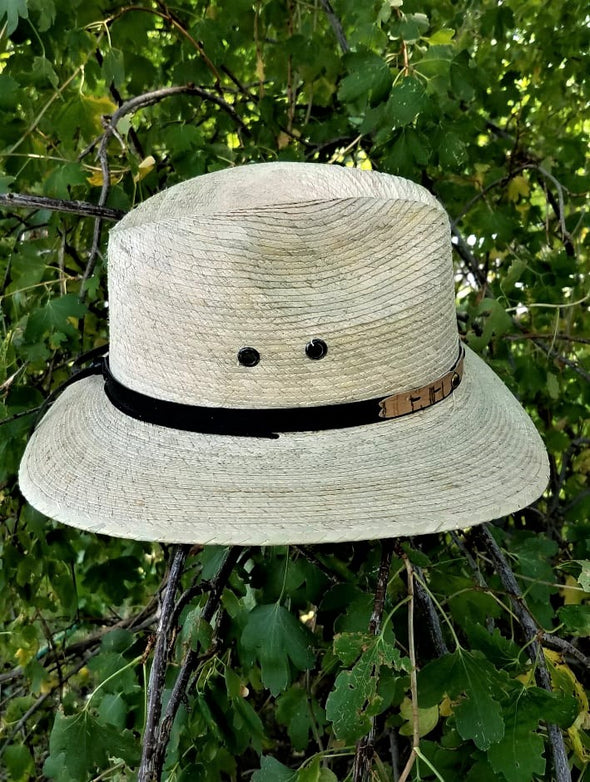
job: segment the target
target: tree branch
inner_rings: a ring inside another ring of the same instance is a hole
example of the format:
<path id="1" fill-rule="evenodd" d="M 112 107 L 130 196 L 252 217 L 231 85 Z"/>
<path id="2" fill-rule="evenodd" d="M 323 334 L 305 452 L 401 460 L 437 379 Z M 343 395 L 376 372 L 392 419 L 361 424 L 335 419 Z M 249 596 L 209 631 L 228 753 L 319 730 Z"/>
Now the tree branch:
<path id="1" fill-rule="evenodd" d="M 163 88 L 137 96 L 126 101 L 109 117 L 104 118 L 105 130 L 101 138 L 97 155 L 101 167 L 102 177 L 102 187 L 98 202 L 100 208 L 106 203 L 110 187 L 110 167 L 108 159 L 108 143 L 113 136 L 118 137 L 117 128 L 118 123 L 124 116 L 158 103 L 166 98 L 183 94 L 193 95 L 212 102 L 228 114 L 246 135 L 250 135 L 249 129 L 230 104 L 221 97 L 193 84 L 188 84 Z M 102 220 L 99 216 L 95 222 L 92 245 L 89 253 L 85 270 L 82 279 L 80 298 L 84 298 L 86 284 L 93 272 L 98 254 L 102 224 Z"/>
<path id="2" fill-rule="evenodd" d="M 369 624 L 369 633 L 376 636 L 380 633 L 388 582 L 394 543 L 392 539 L 384 539 L 382 543 L 381 559 L 375 591 L 373 610 Z M 370 779 L 372 758 L 374 753 L 375 737 L 375 721 L 374 716 L 371 720 L 371 726 L 368 734 L 357 743 L 353 767 L 353 782 L 365 782 Z"/>
<path id="3" fill-rule="evenodd" d="M 190 679 L 197 668 L 202 657 L 190 648 L 185 655 L 162 719 L 157 737 L 157 741 L 153 746 L 149 764 L 149 775 L 147 771 L 148 767 L 146 763 L 146 774 L 138 776 L 138 782 L 159 782 L 161 775 L 172 728 L 180 704 L 185 696 Z M 219 606 L 223 590 L 242 551 L 240 547 L 234 546 L 229 551 L 217 574 L 211 583 L 211 588 L 207 602 L 204 607 L 201 616 L 203 620 L 209 622 L 213 617 Z M 205 656 L 210 657 L 210 653 Z"/>
<path id="4" fill-rule="evenodd" d="M 550 675 L 546 665 L 543 649 L 539 641 L 543 634 L 530 613 L 527 607 L 515 576 L 495 539 L 490 532 L 487 523 L 473 529 L 472 534 L 481 541 L 492 561 L 503 585 L 510 598 L 514 613 L 520 621 L 527 644 L 527 649 L 535 670 L 535 675 L 538 685 L 547 691 L 552 692 Z M 554 724 L 547 724 L 550 751 L 555 774 L 553 778 L 558 782 L 571 782 L 571 776 L 563 736 L 559 727 Z"/>
<path id="5" fill-rule="evenodd" d="M 90 203 L 76 200 L 55 199 L 41 196 L 12 193 L 0 194 L 0 207 L 9 207 L 32 209 L 39 209 L 77 214 L 81 216 L 95 217 L 113 221 L 117 221 L 123 217 L 124 211 Z"/>
<path id="6" fill-rule="evenodd" d="M 138 774 L 138 782 L 145 782 L 154 778 L 153 773 L 153 763 L 157 746 L 157 732 L 162 706 L 162 697 L 169 651 L 168 638 L 171 627 L 171 620 L 174 607 L 176 591 L 180 580 L 189 548 L 188 546 L 177 546 L 174 551 L 166 588 L 163 598 L 157 632 L 154 657 L 149 677 L 146 722 L 142 745 L 142 755 L 140 767 Z"/>
<path id="7" fill-rule="evenodd" d="M 420 735 L 417 676 L 417 667 L 415 650 L 414 629 L 414 574 L 412 565 L 406 553 L 403 556 L 407 574 L 408 594 L 410 598 L 408 612 L 408 636 L 409 654 L 411 663 L 410 680 L 411 699 L 412 709 L 412 725 L 413 729 L 412 740 L 412 751 L 407 763 L 399 779 L 399 782 L 405 782 L 408 778 L 412 768 L 416 759 L 416 753 L 419 749 Z"/>
<path id="8" fill-rule="evenodd" d="M 343 31 L 342 23 L 334 11 L 329 0 L 320 0 L 322 6 L 331 25 L 341 49 L 343 53 L 347 53 L 350 49 L 347 40 Z"/>

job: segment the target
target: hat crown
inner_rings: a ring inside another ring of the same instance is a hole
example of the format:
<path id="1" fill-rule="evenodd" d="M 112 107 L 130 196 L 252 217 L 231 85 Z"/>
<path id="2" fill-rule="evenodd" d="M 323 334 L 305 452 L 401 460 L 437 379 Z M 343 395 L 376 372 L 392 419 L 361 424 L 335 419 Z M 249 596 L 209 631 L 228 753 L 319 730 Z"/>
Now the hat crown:
<path id="1" fill-rule="evenodd" d="M 429 383 L 444 374 L 456 359 L 457 341 L 449 220 L 439 203 L 423 188 L 407 180 L 375 172 L 317 164 L 269 163 L 224 170 L 192 179 L 152 197 L 128 214 L 109 235 L 110 366 L 118 381 L 143 394 L 185 404 L 241 408 L 307 406 L 360 400 L 402 391 Z M 259 360 L 244 361 L 244 348 L 252 348 Z M 316 350 L 320 340 L 326 349 Z"/>

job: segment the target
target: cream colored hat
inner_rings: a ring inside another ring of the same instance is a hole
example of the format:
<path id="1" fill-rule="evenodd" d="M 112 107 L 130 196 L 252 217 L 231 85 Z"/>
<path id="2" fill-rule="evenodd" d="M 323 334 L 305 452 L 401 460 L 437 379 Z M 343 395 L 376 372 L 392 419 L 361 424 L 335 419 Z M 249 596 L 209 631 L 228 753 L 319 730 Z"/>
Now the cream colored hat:
<path id="1" fill-rule="evenodd" d="M 209 544 L 252 544 L 319 543 L 430 533 L 484 522 L 523 508 L 542 494 L 548 479 L 548 457 L 533 423 L 500 379 L 457 336 L 449 222 L 441 205 L 423 187 L 391 175 L 316 164 L 268 163 L 230 169 L 198 177 L 152 197 L 123 218 L 111 232 L 109 244 L 110 351 L 103 373 L 85 377 L 67 387 L 36 428 L 20 465 L 20 484 L 25 497 L 45 515 L 85 530 L 134 539 Z"/>

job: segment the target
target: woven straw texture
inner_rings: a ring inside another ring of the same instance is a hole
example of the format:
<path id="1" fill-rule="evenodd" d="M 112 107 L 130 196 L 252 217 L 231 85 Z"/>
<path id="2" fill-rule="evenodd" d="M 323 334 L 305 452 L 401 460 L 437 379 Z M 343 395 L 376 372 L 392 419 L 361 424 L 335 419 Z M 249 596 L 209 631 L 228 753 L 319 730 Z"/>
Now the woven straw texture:
<path id="1" fill-rule="evenodd" d="M 200 177 L 161 193 L 131 212 L 112 230 L 109 245 L 110 366 L 119 381 L 142 394 L 186 404 L 247 408 L 307 406 L 345 402 L 389 395 L 427 384 L 445 374 L 457 358 L 457 339 L 449 226 L 445 211 L 425 189 L 397 177 L 328 166 L 278 163 L 247 166 Z M 449 398 L 429 409 L 394 420 L 336 430 L 284 433 L 276 440 L 185 432 L 144 423 L 125 416 L 107 400 L 100 377 L 83 379 L 66 389 L 35 431 L 21 464 L 20 485 L 29 502 L 50 517 L 86 529 L 117 536 L 173 542 L 264 545 L 297 542 L 318 543 L 424 533 L 473 525 L 515 511 L 536 499 L 547 485 L 548 465 L 544 446 L 530 419 L 498 377 L 468 349 L 463 382 Z M 317 362 L 305 356 L 305 346 L 312 337 L 326 341 L 329 353 Z M 246 345 L 261 353 L 255 367 L 242 367 L 236 355 Z"/>

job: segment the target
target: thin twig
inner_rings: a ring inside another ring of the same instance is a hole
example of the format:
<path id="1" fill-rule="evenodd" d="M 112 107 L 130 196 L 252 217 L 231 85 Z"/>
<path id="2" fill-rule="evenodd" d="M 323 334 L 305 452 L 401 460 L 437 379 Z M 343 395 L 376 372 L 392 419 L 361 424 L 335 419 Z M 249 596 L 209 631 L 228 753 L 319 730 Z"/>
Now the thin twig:
<path id="1" fill-rule="evenodd" d="M 408 594 L 410 598 L 408 608 L 408 639 L 410 662 L 411 662 L 410 679 L 411 702 L 412 708 L 412 727 L 413 737 L 411 754 L 403 771 L 399 778 L 399 782 L 404 782 L 408 779 L 416 759 L 416 751 L 419 747 L 420 733 L 418 702 L 417 675 L 417 669 L 415 648 L 414 617 L 414 574 L 411 562 L 405 553 L 403 558 L 407 574 L 407 578 Z"/>
<path id="2" fill-rule="evenodd" d="M 329 0 L 320 0 L 322 6 L 326 14 L 334 32 L 340 47 L 343 53 L 347 53 L 350 49 L 342 27 L 342 23 L 334 11 Z"/>
<path id="3" fill-rule="evenodd" d="M 579 662 L 583 667 L 585 675 L 590 672 L 590 658 L 578 649 L 572 644 L 566 640 L 558 636 L 546 632 L 541 634 L 541 639 L 544 645 L 558 651 L 563 654 L 569 655 Z"/>
<path id="4" fill-rule="evenodd" d="M 494 565 L 502 583 L 510 598 L 514 613 L 520 621 L 527 644 L 527 650 L 535 668 L 535 675 L 538 685 L 547 691 L 552 692 L 551 680 L 540 641 L 542 633 L 527 607 L 515 576 L 495 539 L 492 535 L 487 524 L 474 529 L 472 534 L 481 540 Z M 550 751 L 555 774 L 553 778 L 557 782 L 571 782 L 571 776 L 563 736 L 559 727 L 554 724 L 547 724 Z"/>
<path id="5" fill-rule="evenodd" d="M 426 619 L 430 635 L 431 644 L 438 658 L 448 653 L 448 648 L 444 639 L 438 614 L 436 610 L 430 595 L 423 585 L 425 578 L 421 568 L 414 564 L 414 570 L 417 578 L 414 584 L 414 596 L 416 604 Z"/>
<path id="6" fill-rule="evenodd" d="M 79 672 L 99 650 L 95 650 L 86 655 L 75 664 L 72 669 L 63 675 L 62 680 L 54 685 L 46 692 L 39 696 L 36 700 L 22 716 L 7 736 L 4 742 L 0 748 L 0 758 L 17 734 L 25 725 L 32 715 L 38 711 L 47 699 L 51 697 L 62 685 L 66 681 Z"/>
<path id="7" fill-rule="evenodd" d="M 12 193 L 0 194 L 0 206 L 33 209 L 39 209 L 77 214 L 81 216 L 96 217 L 113 221 L 117 221 L 123 217 L 124 211 L 97 205 L 87 202 L 75 200 L 56 199 L 41 196 Z"/>
<path id="8" fill-rule="evenodd" d="M 242 130 L 246 135 L 250 135 L 250 131 L 231 105 L 221 97 L 193 84 L 187 84 L 163 88 L 139 95 L 126 101 L 114 112 L 110 118 L 104 117 L 105 130 L 101 138 L 97 154 L 100 163 L 102 175 L 102 187 L 98 202 L 100 208 L 105 205 L 110 187 L 110 167 L 108 159 L 108 143 L 113 136 L 117 136 L 117 125 L 123 117 L 155 104 L 169 97 L 184 94 L 195 95 L 216 105 L 228 114 Z M 84 297 L 87 282 L 94 270 L 98 254 L 102 224 L 101 218 L 97 218 L 95 223 L 92 243 L 82 280 L 80 292 L 80 298 Z"/>
<path id="9" fill-rule="evenodd" d="M 382 541 L 381 559 L 375 591 L 373 609 L 369 624 L 369 633 L 376 636 L 381 632 L 381 626 L 394 544 L 393 540 L 386 539 Z M 375 745 L 375 721 L 374 716 L 371 720 L 371 726 L 367 735 L 362 738 L 357 744 L 353 766 L 353 782 L 365 782 L 370 779 L 371 766 Z"/>
<path id="10" fill-rule="evenodd" d="M 159 782 L 164 764 L 172 727 L 179 707 L 185 695 L 192 676 L 196 669 L 202 656 L 192 649 L 188 649 L 185 655 L 161 722 L 151 765 L 152 776 L 138 777 L 138 782 Z M 208 599 L 201 614 L 203 621 L 210 622 L 219 606 L 223 591 L 232 571 L 243 551 L 239 546 L 234 546 L 229 551 L 217 574 L 211 582 L 211 587 Z M 213 643 L 215 645 L 215 633 Z M 209 657 L 210 653 L 204 656 Z"/>
<path id="11" fill-rule="evenodd" d="M 189 548 L 188 546 L 177 546 L 174 551 L 166 588 L 163 597 L 161 611 L 157 631 L 157 637 L 153 661 L 148 684 L 148 701 L 145 727 L 142 746 L 142 754 L 140 768 L 138 774 L 138 782 L 146 782 L 155 778 L 153 774 L 153 766 L 157 744 L 157 734 L 162 705 L 162 698 L 169 650 L 168 639 L 176 593 L 182 573 Z"/>

